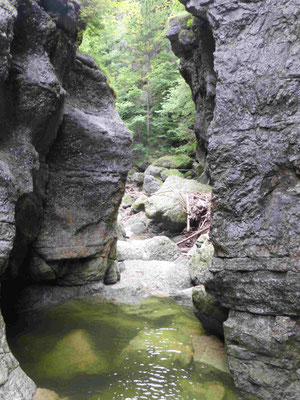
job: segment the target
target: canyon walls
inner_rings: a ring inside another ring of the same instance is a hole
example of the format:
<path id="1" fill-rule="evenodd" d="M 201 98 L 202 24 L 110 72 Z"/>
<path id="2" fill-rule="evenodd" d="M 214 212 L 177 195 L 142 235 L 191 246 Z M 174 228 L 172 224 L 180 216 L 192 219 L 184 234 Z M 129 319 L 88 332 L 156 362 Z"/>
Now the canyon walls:
<path id="1" fill-rule="evenodd" d="M 76 43 L 79 30 L 83 28 L 79 18 L 80 8 L 76 0 L 3 0 L 0 4 L 0 171 L 0 281 L 10 282 L 9 289 L 11 300 L 18 295 L 14 291 L 14 282 L 33 283 L 48 282 L 54 285 L 81 285 L 96 281 L 115 282 L 118 278 L 115 260 L 116 228 L 116 218 L 130 164 L 130 151 L 131 137 L 114 108 L 114 95 L 101 71 L 91 57 L 76 52 Z M 0 316 L 0 399 L 11 400 L 31 399 L 35 390 L 35 384 L 22 372 L 6 344 L 4 320 Z M 1 305 L 5 297 L 2 291 Z"/>
<path id="2" fill-rule="evenodd" d="M 181 59 L 180 70 L 191 87 L 196 106 L 197 119 L 196 130 L 206 142 L 208 171 L 213 187 L 213 221 L 210 234 L 216 249 L 206 286 L 207 291 L 221 301 L 222 306 L 230 310 L 229 317 L 224 326 L 229 368 L 238 387 L 265 400 L 297 400 L 300 392 L 300 223 L 300 110 L 299 105 L 300 83 L 300 48 L 299 44 L 300 22 L 300 0 L 232 0 L 181 0 L 195 19 L 190 24 L 187 16 L 172 19 L 168 35 L 174 51 Z"/>

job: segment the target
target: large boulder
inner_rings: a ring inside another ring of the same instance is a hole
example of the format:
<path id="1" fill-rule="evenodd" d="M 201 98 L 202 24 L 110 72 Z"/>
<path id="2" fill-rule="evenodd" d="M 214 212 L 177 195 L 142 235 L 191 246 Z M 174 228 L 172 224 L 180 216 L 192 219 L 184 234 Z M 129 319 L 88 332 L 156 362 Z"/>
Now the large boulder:
<path id="1" fill-rule="evenodd" d="M 145 204 L 145 211 L 147 217 L 157 223 L 162 223 L 165 229 L 174 232 L 179 232 L 186 226 L 186 214 L 183 207 L 183 203 L 186 199 L 186 195 L 191 192 L 211 192 L 211 187 L 200 183 L 194 180 L 187 180 L 177 176 L 169 176 L 159 190 L 155 194 L 148 198 L 147 202 Z"/>
<path id="2" fill-rule="evenodd" d="M 149 175 L 153 176 L 157 178 L 161 178 L 161 173 L 164 169 L 165 168 L 155 166 L 153 165 L 149 165 L 145 171 L 144 174 L 144 176 Z"/>
<path id="3" fill-rule="evenodd" d="M 132 183 L 138 185 L 136 186 L 141 186 L 143 185 L 144 177 L 144 173 L 140 172 L 135 172 L 135 171 L 133 172 L 128 174 L 127 183 Z"/>
<path id="4" fill-rule="evenodd" d="M 70 71 L 66 84 L 69 95 L 63 121 L 57 139 L 48 155 L 49 177 L 46 194 L 47 199 L 44 208 L 44 215 L 38 237 L 34 243 L 32 252 L 33 256 L 42 258 L 53 270 L 57 281 L 61 284 L 81 284 L 96 280 L 104 280 L 108 269 L 114 267 L 114 250 L 117 235 L 116 224 L 116 215 L 123 194 L 125 179 L 129 164 L 127 149 L 130 142 L 130 135 L 120 120 L 114 108 L 114 100 L 111 90 L 107 84 L 106 79 L 96 66 L 92 67 L 77 57 L 74 66 Z M 85 98 L 77 89 L 85 85 Z"/>
<path id="5" fill-rule="evenodd" d="M 148 227 L 149 219 L 146 217 L 144 212 L 139 212 L 137 213 L 126 217 L 123 221 L 124 229 L 125 229 L 126 237 L 130 238 L 133 236 L 142 236 L 146 235 L 148 231 Z"/>
<path id="6" fill-rule="evenodd" d="M 130 260 L 142 260 L 149 261 L 153 260 L 170 261 L 174 261 L 180 257 L 181 253 L 176 244 L 171 241 L 168 237 L 162 236 L 157 236 L 150 239 L 142 240 L 123 241 L 119 241 L 117 245 L 117 249 L 118 257 L 119 261 Z"/>
<path id="7" fill-rule="evenodd" d="M 170 168 L 172 169 L 164 169 L 162 170 L 160 175 L 162 180 L 165 181 L 168 177 L 173 175 L 178 176 L 182 178 L 184 178 L 184 174 L 182 174 L 178 169 L 174 169 Z"/>

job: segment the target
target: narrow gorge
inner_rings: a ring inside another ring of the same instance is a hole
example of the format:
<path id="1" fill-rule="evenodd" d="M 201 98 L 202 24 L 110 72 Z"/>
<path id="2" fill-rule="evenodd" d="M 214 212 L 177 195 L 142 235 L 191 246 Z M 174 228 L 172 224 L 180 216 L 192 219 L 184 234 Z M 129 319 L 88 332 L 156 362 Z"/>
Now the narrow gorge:
<path id="1" fill-rule="evenodd" d="M 173 51 L 180 60 L 180 72 L 190 86 L 196 109 L 195 133 L 198 141 L 197 157 L 205 167 L 200 181 L 213 185 L 211 240 L 215 249 L 209 272 L 205 276 L 205 289 L 229 315 L 223 326 L 229 369 L 239 390 L 263 400 L 298 400 L 300 391 L 300 269 L 299 256 L 300 234 L 300 129 L 299 95 L 300 91 L 300 0 L 180 0 L 190 14 L 171 17 L 168 35 Z M 32 309 L 47 304 L 97 294 L 104 284 L 116 284 L 120 276 L 116 253 L 118 233 L 117 218 L 131 164 L 131 135 L 115 109 L 115 94 L 93 58 L 77 50 L 85 26 L 80 17 L 80 4 L 75 0 L 1 0 L 0 5 L 0 200 L 0 255 L 1 307 L 3 315 L 13 315 L 20 302 L 25 310 L 27 298 Z M 22 370 L 8 346 L 4 320 L 0 313 L 0 400 L 32 400 L 37 386 Z M 189 328 L 194 329 L 193 323 L 183 318 Z M 79 330 L 74 339 L 83 337 Z M 201 398 L 201 394 L 195 394 L 194 400 Z M 104 290 L 113 292 L 112 285 Z"/>

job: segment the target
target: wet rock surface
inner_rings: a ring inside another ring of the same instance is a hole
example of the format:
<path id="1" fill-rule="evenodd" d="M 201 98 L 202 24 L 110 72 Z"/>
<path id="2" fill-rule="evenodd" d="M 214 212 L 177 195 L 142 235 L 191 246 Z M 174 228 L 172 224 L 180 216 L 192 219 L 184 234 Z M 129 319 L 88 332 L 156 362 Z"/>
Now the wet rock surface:
<path id="1" fill-rule="evenodd" d="M 187 24 L 185 20 L 174 19 L 168 34 L 174 51 L 181 59 L 181 72 L 191 87 L 196 106 L 197 117 L 196 131 L 200 144 L 206 144 L 209 168 L 208 172 L 213 184 L 213 218 L 211 237 L 216 250 L 210 270 L 210 278 L 206 283 L 206 290 L 231 310 L 229 319 L 225 324 L 225 338 L 228 349 L 228 364 L 237 386 L 264 399 L 293 400 L 299 397 L 299 353 L 298 349 L 300 288 L 299 267 L 299 218 L 300 212 L 299 193 L 299 90 L 299 47 L 297 39 L 299 28 L 299 2 L 282 0 L 270 1 L 197 1 L 181 0 L 194 18 L 193 24 Z M 279 339 L 270 332 L 281 329 L 276 321 L 284 322 L 282 329 L 286 334 Z M 286 351 L 292 341 L 298 353 Z M 258 346 L 259 340 L 263 340 L 263 345 Z"/>
<path id="2" fill-rule="evenodd" d="M 122 197 L 129 164 L 130 135 L 114 109 L 114 98 L 104 76 L 90 56 L 76 53 L 77 34 L 82 25 L 79 19 L 79 4 L 76 0 L 66 1 L 3 0 L 0 5 L 0 121 L 1 140 L 0 185 L 0 281 L 24 283 L 47 281 L 64 285 L 76 285 L 93 281 L 104 280 L 110 267 L 114 268 L 115 248 L 117 234 L 115 227 L 118 207 Z M 6 346 L 6 360 L 1 368 L 0 397 L 6 400 L 31 399 L 35 389 L 33 382 L 23 374 Z M 6 291 L 11 297 L 6 302 L 15 302 L 17 284 Z M 4 344 L 5 338 L 3 327 L 0 337 Z M 4 293 L 2 289 L 2 305 Z"/>

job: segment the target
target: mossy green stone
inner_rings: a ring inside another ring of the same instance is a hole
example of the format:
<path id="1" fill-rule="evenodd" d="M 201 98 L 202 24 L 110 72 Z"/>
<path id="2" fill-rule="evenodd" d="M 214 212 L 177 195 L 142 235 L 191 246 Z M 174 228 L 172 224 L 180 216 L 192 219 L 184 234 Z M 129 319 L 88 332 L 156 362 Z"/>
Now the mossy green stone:
<path id="1" fill-rule="evenodd" d="M 170 168 L 172 169 L 165 169 L 161 171 L 161 177 L 164 182 L 168 177 L 169 176 L 178 176 L 182 178 L 184 178 L 184 174 L 182 173 L 177 169 L 176 169 Z"/>
<path id="2" fill-rule="evenodd" d="M 47 389 L 44 389 L 38 388 L 33 398 L 33 400 L 70 400 L 66 397 L 62 398 L 58 396 L 55 392 Z"/>
<path id="3" fill-rule="evenodd" d="M 211 187 L 200 183 L 194 180 L 189 180 L 173 175 L 168 177 L 160 189 L 150 197 L 148 199 L 145 204 L 145 210 L 147 218 L 154 220 L 156 222 L 163 222 L 166 230 L 167 229 L 174 232 L 180 232 L 186 225 L 186 214 L 184 210 L 184 203 L 187 193 L 194 192 L 211 192 Z"/>
<path id="4" fill-rule="evenodd" d="M 188 169 L 192 168 L 193 160 L 188 156 L 184 154 L 180 154 L 178 155 L 168 155 L 160 158 L 153 163 L 154 166 L 162 167 L 166 168 L 175 169 Z"/>
<path id="5" fill-rule="evenodd" d="M 149 196 L 144 195 L 140 195 L 134 202 L 131 207 L 131 209 L 135 212 L 144 211 L 145 209 L 145 202 L 147 201 L 148 197 Z"/>
<path id="6" fill-rule="evenodd" d="M 121 205 L 123 208 L 127 208 L 131 206 L 134 202 L 134 198 L 133 198 L 130 196 L 126 194 L 123 197 Z"/>

